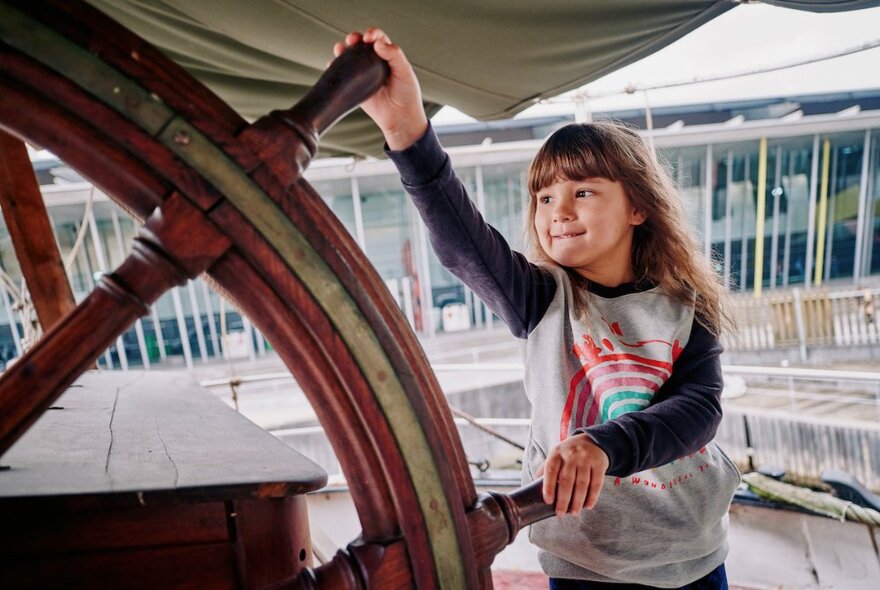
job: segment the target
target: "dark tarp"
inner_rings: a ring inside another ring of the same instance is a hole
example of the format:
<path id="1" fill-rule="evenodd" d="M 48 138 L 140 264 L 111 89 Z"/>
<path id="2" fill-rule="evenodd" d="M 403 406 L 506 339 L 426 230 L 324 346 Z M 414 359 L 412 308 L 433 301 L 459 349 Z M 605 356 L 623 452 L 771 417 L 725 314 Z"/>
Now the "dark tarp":
<path id="1" fill-rule="evenodd" d="M 660 49 L 737 4 L 731 0 L 499 0 L 247 0 L 89 0 L 94 5 L 164 51 L 250 120 L 276 109 L 290 107 L 313 84 L 332 55 L 332 45 L 350 31 L 378 25 L 404 48 L 420 79 L 430 114 L 445 103 L 481 120 L 510 117 L 539 100 L 571 90 Z M 358 110 L 337 125 L 322 139 L 322 154 L 379 154 L 382 142 L 377 128 Z M 769 3 L 809 10 L 846 10 L 876 6 L 880 0 L 776 0 Z"/>

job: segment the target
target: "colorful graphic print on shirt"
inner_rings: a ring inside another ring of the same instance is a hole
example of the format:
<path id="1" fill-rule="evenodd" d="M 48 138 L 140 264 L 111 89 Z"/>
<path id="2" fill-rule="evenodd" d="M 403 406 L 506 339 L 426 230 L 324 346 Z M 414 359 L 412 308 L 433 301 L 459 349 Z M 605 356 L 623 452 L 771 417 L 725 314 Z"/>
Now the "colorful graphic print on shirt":
<path id="1" fill-rule="evenodd" d="M 641 410 L 648 406 L 653 396 L 659 388 L 671 375 L 673 364 L 683 350 L 680 341 L 650 340 L 627 342 L 618 322 L 610 322 L 602 317 L 615 342 L 603 337 L 598 345 L 590 335 L 582 335 L 583 344 L 575 344 L 572 351 L 581 363 L 581 367 L 570 380 L 570 385 L 560 424 L 560 440 L 564 440 L 577 429 L 603 423 L 629 412 Z M 650 344 L 659 344 L 665 352 L 658 358 L 647 357 L 644 348 Z"/>

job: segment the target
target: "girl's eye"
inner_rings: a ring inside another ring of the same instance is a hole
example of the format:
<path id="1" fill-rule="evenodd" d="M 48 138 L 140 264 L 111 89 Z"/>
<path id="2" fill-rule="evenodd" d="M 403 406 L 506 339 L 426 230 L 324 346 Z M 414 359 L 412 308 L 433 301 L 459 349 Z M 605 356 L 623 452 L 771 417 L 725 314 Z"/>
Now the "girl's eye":
<path id="1" fill-rule="evenodd" d="M 585 198 L 591 194 L 593 194 L 591 192 L 585 189 L 581 189 L 576 192 L 576 197 L 579 198 Z"/>
<path id="2" fill-rule="evenodd" d="M 538 198 L 538 202 L 541 204 L 549 204 L 551 197 L 547 196 L 542 196 Z"/>

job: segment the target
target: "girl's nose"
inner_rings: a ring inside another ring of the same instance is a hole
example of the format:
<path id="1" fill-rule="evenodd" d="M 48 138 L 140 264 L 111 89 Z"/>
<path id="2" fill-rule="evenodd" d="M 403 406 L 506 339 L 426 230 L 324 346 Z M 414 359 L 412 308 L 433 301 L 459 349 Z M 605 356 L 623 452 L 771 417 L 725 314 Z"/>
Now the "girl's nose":
<path id="1" fill-rule="evenodd" d="M 559 201 L 554 208 L 553 213 L 553 221 L 558 222 L 570 221 L 573 217 L 571 209 L 568 204 L 563 201 Z"/>

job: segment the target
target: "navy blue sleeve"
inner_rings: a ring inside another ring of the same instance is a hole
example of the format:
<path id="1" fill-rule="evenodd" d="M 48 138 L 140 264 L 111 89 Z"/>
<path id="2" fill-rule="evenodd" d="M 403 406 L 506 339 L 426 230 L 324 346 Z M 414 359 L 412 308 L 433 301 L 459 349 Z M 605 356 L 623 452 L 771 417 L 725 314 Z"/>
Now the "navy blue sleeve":
<path id="1" fill-rule="evenodd" d="M 672 374 L 655 395 L 650 406 L 641 411 L 631 412 L 601 424 L 578 430 L 590 436 L 607 454 L 610 462 L 607 474 L 622 477 L 647 469 L 662 465 L 697 451 L 713 439 L 722 417 L 721 396 L 723 385 L 720 358 L 723 348 L 718 339 L 695 319 L 688 342 L 674 365 Z"/>
<path id="2" fill-rule="evenodd" d="M 448 156 L 441 147 L 433 129 L 429 126 L 425 134 L 411 146 L 401 151 L 385 150 L 397 167 L 404 186 L 427 227 L 433 248 L 440 262 L 472 290 L 497 315 L 504 321 L 515 336 L 525 338 L 540 321 L 552 301 L 556 288 L 555 280 L 549 272 L 531 263 L 520 253 L 513 251 L 500 233 L 484 221 L 460 180 L 453 171 Z"/>

